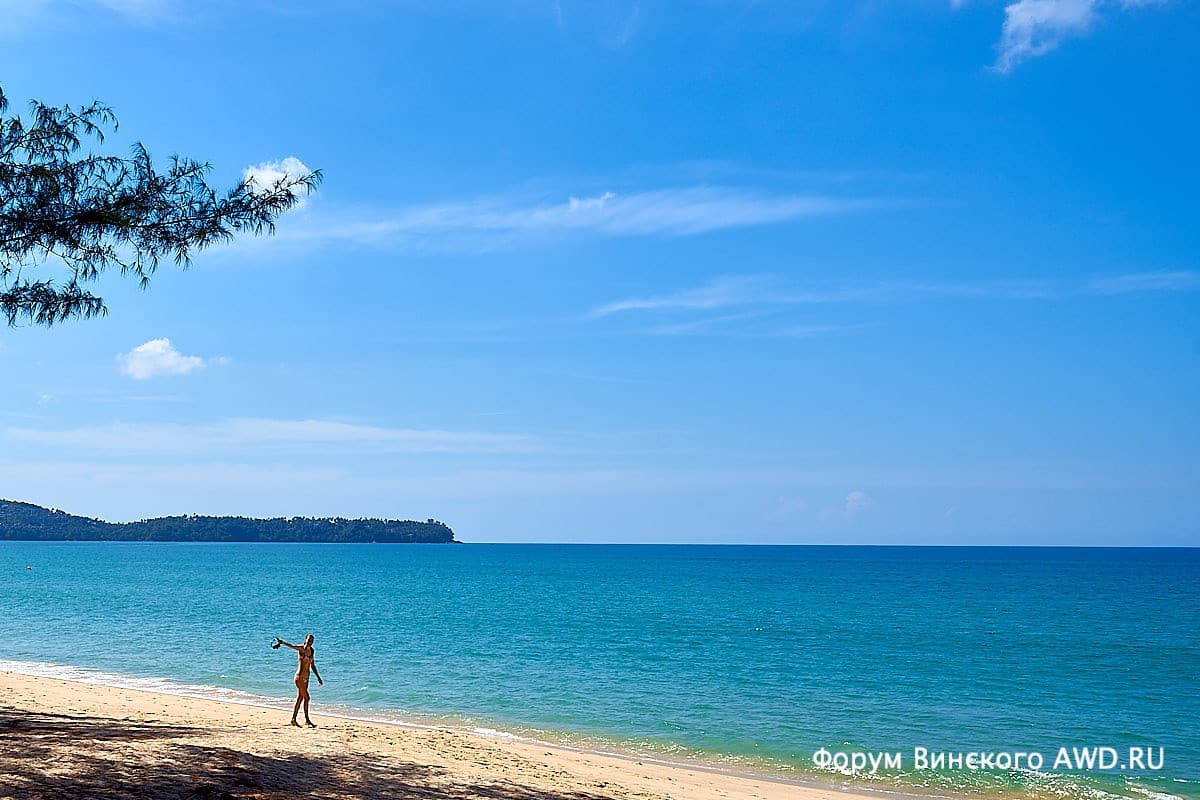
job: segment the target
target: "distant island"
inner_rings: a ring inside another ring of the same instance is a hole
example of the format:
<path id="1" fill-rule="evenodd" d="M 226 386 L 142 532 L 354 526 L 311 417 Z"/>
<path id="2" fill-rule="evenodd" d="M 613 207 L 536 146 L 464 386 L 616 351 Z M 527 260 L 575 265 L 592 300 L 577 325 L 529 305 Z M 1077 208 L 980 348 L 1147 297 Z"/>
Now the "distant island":
<path id="1" fill-rule="evenodd" d="M 24 502 L 0 500 L 0 540 L 199 542 L 419 543 L 458 543 L 451 528 L 442 522 L 432 519 L 422 522 L 403 520 L 289 517 L 265 519 L 187 515 L 148 519 L 126 523 L 112 523 L 97 519 L 82 517 Z"/>

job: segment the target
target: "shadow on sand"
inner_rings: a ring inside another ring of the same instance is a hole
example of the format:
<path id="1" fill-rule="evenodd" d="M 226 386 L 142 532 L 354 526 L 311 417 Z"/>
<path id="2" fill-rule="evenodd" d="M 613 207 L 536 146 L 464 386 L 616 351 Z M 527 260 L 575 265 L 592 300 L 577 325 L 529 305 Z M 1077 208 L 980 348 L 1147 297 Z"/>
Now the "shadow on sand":
<path id="1" fill-rule="evenodd" d="M 4 800 L 97 800 L 111 798 L 148 798 L 170 800 L 279 800 L 299 798 L 408 798 L 426 800 L 610 800 L 607 796 L 576 792 L 551 793 L 512 783 L 452 783 L 440 768 L 383 758 L 363 752 L 324 757 L 260 755 L 202 743 L 211 729 L 49 713 L 29 713 L 0 709 L 0 797 Z"/>

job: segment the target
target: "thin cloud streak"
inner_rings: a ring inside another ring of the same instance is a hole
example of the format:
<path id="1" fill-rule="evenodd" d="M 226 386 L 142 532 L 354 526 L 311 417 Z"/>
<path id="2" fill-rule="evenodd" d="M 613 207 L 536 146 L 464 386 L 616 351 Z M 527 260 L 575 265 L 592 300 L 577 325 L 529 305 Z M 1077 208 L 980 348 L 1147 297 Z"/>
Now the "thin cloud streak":
<path id="1" fill-rule="evenodd" d="M 1152 292 L 1180 292 L 1200 290 L 1200 271 L 1159 271 L 1155 272 L 1129 274 L 1095 279 L 1089 286 L 1090 290 L 1095 293 L 1109 295 Z"/>
<path id="2" fill-rule="evenodd" d="M 716 310 L 741 307 L 900 302 L 939 298 L 994 300 L 1055 300 L 1084 295 L 1114 295 L 1147 292 L 1183 292 L 1200 290 L 1200 271 L 1159 271 L 1088 279 L 1072 286 L 1059 281 L 1035 280 L 963 282 L 882 281 L 797 291 L 768 276 L 719 276 L 700 286 L 657 295 L 627 298 L 598 305 L 584 314 L 582 320 L 595 320 L 631 312 L 678 312 Z M 698 325 L 703 321 L 684 324 Z"/>
<path id="3" fill-rule="evenodd" d="M 143 423 L 116 422 L 104 425 L 52 430 L 9 426 L 2 436 L 12 442 L 95 451 L 186 454 L 224 452 L 231 450 L 260 450 L 284 447 L 339 447 L 370 452 L 417 453 L 528 453 L 544 449 L 537 439 L 525 435 L 427 429 L 389 428 L 318 419 L 288 420 L 253 418 L 235 418 L 207 424 Z"/>
<path id="4" fill-rule="evenodd" d="M 760 276 L 722 276 L 713 279 L 703 286 L 679 291 L 664 295 L 620 300 L 599 306 L 587 313 L 589 318 L 599 318 L 626 311 L 691 310 L 703 310 L 770 301 L 771 297 L 767 280 Z"/>
<path id="5" fill-rule="evenodd" d="M 682 336 L 723 332 L 723 329 L 714 331 L 724 324 L 759 318 L 763 316 L 761 312 L 746 312 L 709 317 L 657 326 L 640 332 L 650 335 L 663 336 Z"/>
<path id="6" fill-rule="evenodd" d="M 634 332 L 641 335 L 670 337 L 701 336 L 750 339 L 809 339 L 860 330 L 869 326 L 863 323 L 845 324 L 785 324 L 773 323 L 735 327 L 731 324 L 749 320 L 761 319 L 765 314 L 752 312 L 723 315 L 652 327 Z"/>
<path id="7" fill-rule="evenodd" d="M 590 196 L 570 196 L 560 201 L 534 201 L 510 198 L 490 198 L 410 207 L 376 219 L 324 224 L 310 218 L 302 225 L 281 229 L 282 238 L 311 243 L 315 241 L 347 241 L 371 245 L 497 249 L 570 236 L 623 237 L 650 236 L 683 237 L 724 230 L 786 223 L 807 219 L 855 213 L 887 205 L 883 200 L 868 198 L 847 198 L 830 195 L 771 193 L 742 189 L 700 186 L 619 193 L 610 191 Z"/>
<path id="8" fill-rule="evenodd" d="M 20 32 L 29 28 L 44 28 L 48 23 L 59 22 L 81 11 L 92 11 L 110 14 L 120 20 L 141 25 L 179 20 L 177 4 L 172 0 L 72 0 L 0 0 L 0 34 Z"/>

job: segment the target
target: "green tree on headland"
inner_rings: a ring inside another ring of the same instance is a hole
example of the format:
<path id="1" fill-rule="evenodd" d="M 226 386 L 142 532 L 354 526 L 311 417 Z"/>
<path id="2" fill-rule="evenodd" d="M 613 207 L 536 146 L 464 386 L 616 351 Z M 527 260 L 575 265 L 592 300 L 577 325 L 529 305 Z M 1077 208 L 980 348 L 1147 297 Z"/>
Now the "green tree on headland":
<path id="1" fill-rule="evenodd" d="M 102 145 L 106 132 L 117 130 L 117 120 L 111 108 L 96 101 L 79 108 L 31 103 L 29 121 L 8 113 L 8 101 L 0 87 L 0 310 L 11 327 L 21 320 L 48 326 L 71 318 L 88 318 L 107 313 L 103 299 L 88 288 L 110 267 L 145 284 L 163 259 L 186 268 L 194 252 L 232 238 L 236 233 L 273 233 L 275 220 L 313 190 L 321 179 L 320 171 L 283 176 L 265 186 L 248 179 L 220 195 L 205 180 L 211 165 L 172 155 L 164 171 L 157 171 L 146 148 L 138 142 L 127 157 L 82 151 L 87 139 Z M 60 268 L 56 277 L 41 272 L 49 264 Z"/>

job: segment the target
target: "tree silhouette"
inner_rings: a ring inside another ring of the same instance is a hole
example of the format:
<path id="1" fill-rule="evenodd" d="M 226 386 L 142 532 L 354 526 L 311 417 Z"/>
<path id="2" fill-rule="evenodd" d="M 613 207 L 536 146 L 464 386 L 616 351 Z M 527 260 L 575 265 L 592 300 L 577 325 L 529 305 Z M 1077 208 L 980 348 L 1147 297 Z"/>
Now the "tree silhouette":
<path id="1" fill-rule="evenodd" d="M 165 171 L 159 172 L 143 144 L 134 145 L 128 157 L 83 152 L 85 141 L 104 142 L 105 133 L 118 129 L 113 109 L 97 101 L 79 108 L 30 102 L 30 122 L 8 113 L 8 101 L 0 87 L 0 309 L 10 326 L 23 319 L 35 324 L 50 325 L 73 317 L 88 318 L 107 313 L 103 299 L 87 288 L 112 267 L 146 285 L 163 259 L 186 269 L 194 252 L 241 233 L 273 234 L 277 217 L 313 190 L 321 180 L 320 170 L 301 175 L 284 175 L 264 186 L 250 178 L 220 195 L 204 180 L 212 165 L 173 155 Z M 61 270 L 58 281 L 43 272 L 52 264 Z"/>

